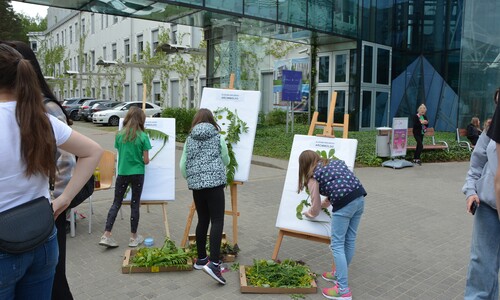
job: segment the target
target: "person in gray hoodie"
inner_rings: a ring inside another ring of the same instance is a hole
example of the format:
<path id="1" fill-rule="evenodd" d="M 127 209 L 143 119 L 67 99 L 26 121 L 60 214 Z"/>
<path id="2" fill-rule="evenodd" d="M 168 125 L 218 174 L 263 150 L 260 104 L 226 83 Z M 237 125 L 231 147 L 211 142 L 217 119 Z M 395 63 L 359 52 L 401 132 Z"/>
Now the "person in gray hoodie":
<path id="1" fill-rule="evenodd" d="M 466 196 L 466 203 L 467 211 L 474 215 L 474 221 L 471 241 L 470 260 L 467 275 L 464 299 L 498 299 L 499 294 L 498 289 L 498 280 L 500 257 L 500 222 L 498 218 L 494 181 L 497 171 L 497 167 L 498 161 L 497 157 L 496 142 L 489 137 L 485 131 L 480 135 L 470 159 L 470 167 L 467 173 L 466 180 L 462 190 Z"/>
<path id="2" fill-rule="evenodd" d="M 227 283 L 222 275 L 220 263 L 220 250 L 224 223 L 225 201 L 224 188 L 227 184 L 226 167 L 230 161 L 228 150 L 225 140 L 219 132 L 220 128 L 210 110 L 202 108 L 196 114 L 193 119 L 190 133 L 186 140 L 180 162 L 180 167 L 183 177 L 187 179 L 188 188 L 193 191 L 193 197 L 198 217 L 198 223 L 196 229 L 196 242 L 198 257 L 194 265 L 194 269 L 203 270 L 221 284 Z M 206 246 L 207 234 L 209 225 L 211 226 L 210 233 L 210 257 L 207 256 Z"/>

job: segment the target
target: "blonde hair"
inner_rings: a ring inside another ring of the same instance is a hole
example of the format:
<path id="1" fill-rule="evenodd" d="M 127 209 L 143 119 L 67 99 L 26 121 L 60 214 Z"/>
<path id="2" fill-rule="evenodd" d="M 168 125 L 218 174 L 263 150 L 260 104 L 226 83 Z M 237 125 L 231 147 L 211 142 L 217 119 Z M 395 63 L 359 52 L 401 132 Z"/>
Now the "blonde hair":
<path id="1" fill-rule="evenodd" d="M 478 117 L 473 117 L 471 120 L 471 124 L 475 126 L 473 127 L 480 128 L 480 121 Z"/>
<path id="2" fill-rule="evenodd" d="M 328 159 L 321 158 L 319 154 L 314 151 L 310 150 L 305 150 L 300 154 L 299 159 L 299 170 L 298 189 L 297 193 L 299 193 L 307 186 L 307 182 L 313 177 L 314 170 L 320 161 L 325 165 L 328 163 Z"/>
<path id="3" fill-rule="evenodd" d="M 422 104 L 418 107 L 417 112 L 418 113 L 420 113 L 421 110 L 424 110 L 424 114 L 427 110 L 427 109 L 425 105 L 423 104 Z"/>
<path id="4" fill-rule="evenodd" d="M 134 140 L 137 136 L 137 131 L 144 131 L 145 117 L 146 119 L 145 113 L 139 107 L 134 106 L 129 109 L 126 115 L 123 123 L 123 127 L 122 131 L 124 132 L 124 137 L 123 141 L 125 142 Z"/>

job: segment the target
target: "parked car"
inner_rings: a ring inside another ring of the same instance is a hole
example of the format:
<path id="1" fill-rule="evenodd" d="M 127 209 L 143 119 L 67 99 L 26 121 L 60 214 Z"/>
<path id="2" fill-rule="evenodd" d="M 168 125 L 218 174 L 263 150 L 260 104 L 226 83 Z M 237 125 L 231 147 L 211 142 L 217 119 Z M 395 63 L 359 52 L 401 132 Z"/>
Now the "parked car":
<path id="1" fill-rule="evenodd" d="M 127 102 L 123 105 L 117 106 L 115 108 L 94 113 L 92 119 L 94 124 L 108 124 L 114 126 L 118 126 L 120 118 L 124 118 L 126 114 L 130 107 L 136 106 L 142 109 L 142 102 L 138 101 L 134 102 Z M 160 106 L 152 103 L 146 102 L 145 104 L 146 106 L 145 113 L 147 117 L 159 117 L 162 110 Z"/>
<path id="2" fill-rule="evenodd" d="M 89 120 L 92 121 L 92 115 L 96 112 L 107 110 L 111 109 L 117 106 L 125 104 L 125 102 L 119 101 L 108 101 L 110 102 L 105 102 L 97 103 L 92 106 L 90 110 L 91 118 L 90 116 Z"/>
<path id="3" fill-rule="evenodd" d="M 82 119 L 86 121 L 92 121 L 91 114 L 92 116 L 91 109 L 94 104 L 100 103 L 111 102 L 111 100 L 107 99 L 94 99 L 92 100 L 87 100 L 83 102 L 78 111 L 78 116 Z"/>
<path id="4" fill-rule="evenodd" d="M 78 114 L 79 107 L 85 102 L 83 101 L 95 99 L 91 97 L 75 97 L 73 98 L 68 98 L 64 99 L 64 101 L 62 105 L 65 110 L 70 118 L 71 119 L 76 121 L 80 120 L 80 118 Z"/>

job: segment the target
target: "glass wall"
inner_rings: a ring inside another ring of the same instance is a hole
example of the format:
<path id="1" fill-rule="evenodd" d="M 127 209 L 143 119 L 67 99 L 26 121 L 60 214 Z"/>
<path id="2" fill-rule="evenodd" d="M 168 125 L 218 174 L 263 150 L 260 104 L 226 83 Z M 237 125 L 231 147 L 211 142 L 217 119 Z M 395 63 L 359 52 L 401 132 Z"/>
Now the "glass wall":
<path id="1" fill-rule="evenodd" d="M 487 118 L 492 116 L 494 111 L 493 96 L 495 91 L 500 85 L 500 1 L 496 0 L 485 0 L 481 1 L 466 1 L 464 20 L 464 31 L 462 41 L 461 63 L 460 72 L 461 76 L 460 81 L 460 101 L 458 121 L 458 127 L 464 127 L 470 122 L 471 118 L 475 116 L 479 117 L 482 123 Z"/>

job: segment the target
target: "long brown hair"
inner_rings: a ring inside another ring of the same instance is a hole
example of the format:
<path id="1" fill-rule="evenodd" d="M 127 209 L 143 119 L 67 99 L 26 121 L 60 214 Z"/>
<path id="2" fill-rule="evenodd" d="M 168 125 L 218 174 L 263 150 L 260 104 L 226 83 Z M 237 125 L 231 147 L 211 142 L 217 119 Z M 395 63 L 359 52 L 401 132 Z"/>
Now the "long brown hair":
<path id="1" fill-rule="evenodd" d="M 495 104 L 499 104 L 498 103 L 500 99 L 500 86 L 496 91 L 494 96 L 494 100 Z"/>
<path id="2" fill-rule="evenodd" d="M 319 154 L 314 151 L 310 150 L 305 150 L 300 154 L 299 159 L 299 170 L 298 189 L 297 193 L 300 193 L 307 185 L 308 180 L 313 177 L 314 170 L 318 164 L 318 162 L 322 162 L 325 166 L 328 162 L 328 159 L 321 158 Z"/>
<path id="3" fill-rule="evenodd" d="M 123 141 L 125 142 L 134 140 L 137 136 L 137 132 L 145 130 L 144 126 L 146 117 L 144 112 L 138 107 L 134 106 L 129 109 L 126 115 L 123 122 L 123 127 L 122 131 L 124 132 L 124 137 Z"/>
<path id="4" fill-rule="evenodd" d="M 200 108 L 193 118 L 193 120 L 191 126 L 191 131 L 197 124 L 202 123 L 208 123 L 212 124 L 219 132 L 221 130 L 220 126 L 217 123 L 211 111 L 205 108 Z"/>
<path id="5" fill-rule="evenodd" d="M 40 173 L 47 175 L 55 171 L 56 166 L 55 159 L 56 144 L 51 124 L 45 110 L 42 100 L 42 95 L 37 76 L 29 60 L 23 59 L 22 55 L 10 46 L 4 44 L 0 44 L 0 83 L 0 89 L 14 93 L 17 101 L 15 114 L 20 129 L 21 147 L 21 156 L 26 166 L 25 174 L 29 176 Z"/>

